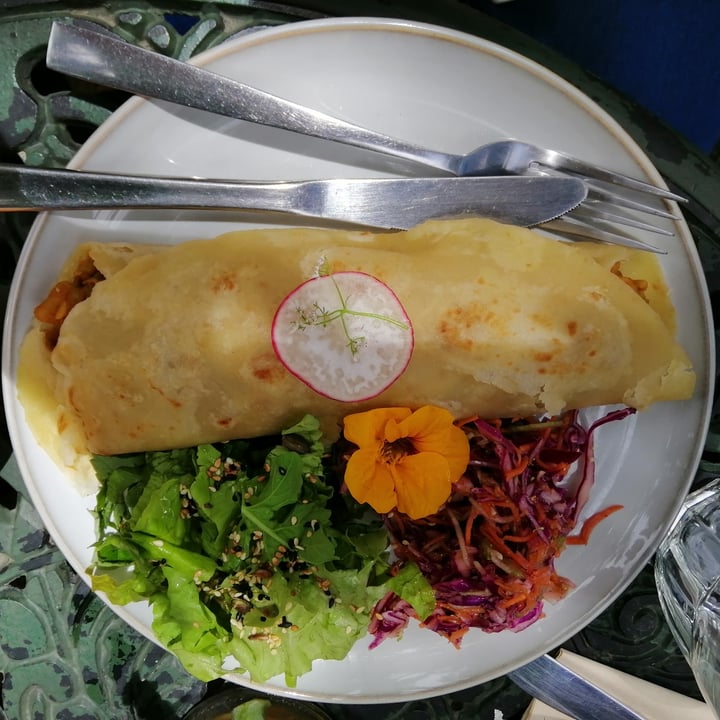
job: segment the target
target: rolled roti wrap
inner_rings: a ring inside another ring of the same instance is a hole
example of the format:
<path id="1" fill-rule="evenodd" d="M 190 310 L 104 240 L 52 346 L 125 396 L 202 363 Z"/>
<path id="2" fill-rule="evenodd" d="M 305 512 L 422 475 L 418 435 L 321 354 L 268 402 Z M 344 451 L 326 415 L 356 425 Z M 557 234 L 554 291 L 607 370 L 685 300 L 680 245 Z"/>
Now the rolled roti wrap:
<path id="1" fill-rule="evenodd" d="M 563 243 L 532 231 L 481 220 L 435 221 L 406 232 L 378 234 L 340 230 L 270 229 L 246 231 L 165 247 L 90 244 L 80 247 L 64 273 L 72 278 L 73 265 L 90 257 L 105 278 L 67 314 L 52 350 L 43 339 L 44 323 L 34 325 L 23 348 L 19 387 L 28 415 L 48 441 L 53 432 L 77 453 L 113 454 L 180 447 L 278 432 L 310 412 L 321 419 L 330 439 L 337 436 L 343 415 L 370 407 L 438 405 L 458 416 L 479 415 L 483 417 L 531 416 L 587 406 L 623 403 L 642 409 L 656 401 L 684 399 L 692 394 L 695 378 L 687 355 L 675 339 L 674 313 L 659 265 L 654 255 L 614 246 Z M 284 297 L 322 268 L 324 272 L 359 270 L 383 280 L 397 295 L 413 323 L 415 346 L 409 365 L 397 381 L 377 397 L 359 404 L 334 401 L 320 395 L 286 370 L 273 351 L 271 332 L 272 317 Z"/>

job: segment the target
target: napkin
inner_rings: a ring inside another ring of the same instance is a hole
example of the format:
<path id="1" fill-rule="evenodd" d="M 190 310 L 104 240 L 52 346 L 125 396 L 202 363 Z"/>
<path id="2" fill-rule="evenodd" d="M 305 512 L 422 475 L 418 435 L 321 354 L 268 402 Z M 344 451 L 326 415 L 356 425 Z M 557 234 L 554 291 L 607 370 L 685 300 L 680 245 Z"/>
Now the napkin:
<path id="1" fill-rule="evenodd" d="M 714 713 L 705 703 L 680 694 L 570 652 L 562 650 L 556 658 L 559 662 L 605 691 L 648 720 L 716 720 Z M 568 716 L 534 699 L 523 716 L 523 720 L 572 720 Z"/>

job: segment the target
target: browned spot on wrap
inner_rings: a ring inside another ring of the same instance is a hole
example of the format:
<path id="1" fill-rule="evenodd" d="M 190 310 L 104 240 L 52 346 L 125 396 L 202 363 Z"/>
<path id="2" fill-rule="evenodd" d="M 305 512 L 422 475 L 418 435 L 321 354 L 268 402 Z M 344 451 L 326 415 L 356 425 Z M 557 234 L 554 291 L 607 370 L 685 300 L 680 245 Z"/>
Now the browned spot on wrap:
<path id="1" fill-rule="evenodd" d="M 235 289 L 236 285 L 236 278 L 235 274 L 229 271 L 225 271 L 215 275 L 211 278 L 211 282 L 210 286 L 213 293 L 217 294 L 223 291 L 231 291 Z"/>
<path id="2" fill-rule="evenodd" d="M 283 365 L 279 361 L 274 354 L 267 353 L 254 359 L 252 366 L 252 373 L 254 377 L 262 382 L 269 383 L 274 383 L 280 380 L 285 374 L 285 370 Z"/>

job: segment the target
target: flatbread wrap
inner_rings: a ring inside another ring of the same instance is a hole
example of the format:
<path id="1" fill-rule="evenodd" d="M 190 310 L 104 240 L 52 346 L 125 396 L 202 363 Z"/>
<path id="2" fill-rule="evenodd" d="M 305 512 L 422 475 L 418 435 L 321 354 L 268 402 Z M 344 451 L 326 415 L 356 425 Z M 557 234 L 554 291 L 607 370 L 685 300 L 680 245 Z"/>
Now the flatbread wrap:
<path id="1" fill-rule="evenodd" d="M 62 453 L 112 454 L 173 448 L 278 432 L 309 412 L 320 418 L 330 439 L 337 436 L 343 415 L 370 407 L 438 405 L 461 417 L 475 414 L 485 417 L 529 416 L 594 405 L 622 403 L 642 409 L 657 401 L 684 399 L 692 395 L 695 378 L 688 356 L 676 340 L 674 311 L 659 263 L 654 255 L 615 246 L 564 243 L 533 231 L 482 220 L 433 221 L 407 232 L 374 234 L 368 232 L 306 228 L 249 230 L 170 247 L 93 243 L 80 246 L 59 279 L 71 283 L 82 263 L 97 272 L 88 297 L 74 305 L 60 323 L 36 320 L 23 345 L 18 384 L 30 423 L 47 444 L 60 444 Z M 311 389 L 286 369 L 272 349 L 271 326 L 275 311 L 289 292 L 314 275 L 355 269 L 380 279 L 398 296 L 413 324 L 414 350 L 406 370 L 385 392 L 360 404 L 334 401 Z"/>

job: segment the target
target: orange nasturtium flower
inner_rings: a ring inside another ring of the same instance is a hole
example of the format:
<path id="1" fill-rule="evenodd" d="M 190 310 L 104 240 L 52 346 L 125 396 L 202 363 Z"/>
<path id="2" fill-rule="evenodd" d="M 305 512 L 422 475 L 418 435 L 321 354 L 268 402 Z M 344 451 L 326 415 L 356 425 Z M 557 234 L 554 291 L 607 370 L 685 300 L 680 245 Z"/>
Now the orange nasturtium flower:
<path id="1" fill-rule="evenodd" d="M 346 439 L 358 446 L 348 460 L 344 479 L 349 491 L 358 502 L 367 503 L 378 513 L 386 513 L 395 508 L 414 519 L 434 514 L 450 495 L 452 483 L 458 480 L 466 469 L 469 459 L 469 444 L 465 433 L 453 423 L 453 417 L 447 410 L 432 406 L 425 406 L 413 412 L 407 408 L 382 408 L 350 415 L 344 417 L 344 434 Z"/>

